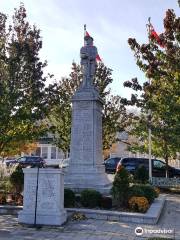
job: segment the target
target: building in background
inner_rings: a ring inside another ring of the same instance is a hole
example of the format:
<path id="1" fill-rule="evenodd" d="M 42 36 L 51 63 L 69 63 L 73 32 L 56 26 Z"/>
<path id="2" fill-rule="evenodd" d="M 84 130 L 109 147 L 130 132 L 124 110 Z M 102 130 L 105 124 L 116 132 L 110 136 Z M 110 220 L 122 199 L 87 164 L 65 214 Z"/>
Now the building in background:
<path id="1" fill-rule="evenodd" d="M 45 136 L 40 138 L 37 142 L 37 147 L 31 154 L 31 155 L 35 155 L 40 156 L 45 160 L 47 165 L 58 165 L 62 163 L 62 162 L 68 154 L 64 154 L 62 150 L 61 150 L 56 146 L 54 145 L 53 140 L 53 134 L 49 133 Z"/>

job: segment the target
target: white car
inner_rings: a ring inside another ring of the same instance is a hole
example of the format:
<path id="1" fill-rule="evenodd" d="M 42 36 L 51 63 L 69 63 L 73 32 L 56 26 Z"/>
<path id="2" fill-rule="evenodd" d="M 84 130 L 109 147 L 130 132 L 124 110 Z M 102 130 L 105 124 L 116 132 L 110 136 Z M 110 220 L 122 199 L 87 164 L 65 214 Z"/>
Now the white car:
<path id="1" fill-rule="evenodd" d="M 62 159 L 60 165 L 59 164 L 60 168 L 65 168 L 69 166 L 69 164 L 70 158 L 65 158 L 67 159 Z"/>

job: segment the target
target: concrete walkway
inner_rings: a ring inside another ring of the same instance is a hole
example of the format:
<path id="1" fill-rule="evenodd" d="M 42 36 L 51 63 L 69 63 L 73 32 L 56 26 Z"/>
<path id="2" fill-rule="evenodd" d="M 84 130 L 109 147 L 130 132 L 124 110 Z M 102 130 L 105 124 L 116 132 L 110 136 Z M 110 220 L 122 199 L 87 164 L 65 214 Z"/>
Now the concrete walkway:
<path id="1" fill-rule="evenodd" d="M 167 199 L 164 210 L 157 225 L 140 225 L 129 223 L 118 222 L 114 222 L 99 220 L 90 219 L 79 221 L 68 221 L 64 226 L 60 227 L 43 227 L 39 229 L 30 228 L 19 225 L 15 216 L 3 215 L 0 216 L 0 240 L 66 240 L 137 240 L 148 239 L 148 237 L 170 237 L 173 239 L 180 240 L 180 195 L 167 195 Z M 158 230 L 164 231 L 164 229 L 172 232 L 171 234 L 147 233 L 147 231 Z M 135 235 L 135 229 L 137 226 L 143 228 L 144 233 L 141 237 Z"/>

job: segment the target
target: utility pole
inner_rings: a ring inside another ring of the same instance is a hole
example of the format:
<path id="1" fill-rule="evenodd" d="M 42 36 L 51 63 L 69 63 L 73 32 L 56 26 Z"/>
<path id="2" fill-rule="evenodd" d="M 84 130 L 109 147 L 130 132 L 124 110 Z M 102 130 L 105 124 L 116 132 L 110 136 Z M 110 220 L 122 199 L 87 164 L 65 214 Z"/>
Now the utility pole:
<path id="1" fill-rule="evenodd" d="M 152 155 L 151 151 L 152 149 L 151 134 L 151 110 L 149 107 L 148 114 L 148 120 L 147 118 L 148 122 L 148 150 L 149 166 L 149 181 L 151 184 L 152 180 Z M 149 44 L 150 42 L 150 33 L 151 29 L 150 16 L 148 19 L 149 24 L 147 24 L 148 32 Z M 151 81 L 149 77 L 149 86 L 151 83 Z"/>

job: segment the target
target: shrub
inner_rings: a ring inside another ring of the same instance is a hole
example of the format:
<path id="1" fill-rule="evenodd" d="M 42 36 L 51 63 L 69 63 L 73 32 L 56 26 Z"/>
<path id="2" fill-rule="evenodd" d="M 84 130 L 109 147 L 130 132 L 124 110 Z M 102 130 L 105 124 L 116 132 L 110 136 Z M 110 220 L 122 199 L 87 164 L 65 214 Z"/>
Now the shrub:
<path id="1" fill-rule="evenodd" d="M 157 195 L 154 188 L 152 186 L 148 185 L 139 185 L 142 190 L 144 194 L 144 197 L 146 197 L 149 203 L 152 203 Z"/>
<path id="2" fill-rule="evenodd" d="M 70 189 L 64 189 L 64 207 L 74 207 L 75 203 L 75 196 L 74 192 Z"/>
<path id="3" fill-rule="evenodd" d="M 81 193 L 81 204 L 85 207 L 91 207 L 91 208 L 95 207 L 100 206 L 102 196 L 101 193 L 98 192 L 98 191 L 91 189 L 85 189 L 87 190 L 83 190 Z"/>
<path id="4" fill-rule="evenodd" d="M 14 172 L 10 175 L 10 179 L 9 179 L 11 184 L 15 187 L 17 193 L 20 193 L 22 191 L 24 182 L 24 176 L 22 168 L 19 166 L 17 166 Z"/>
<path id="5" fill-rule="evenodd" d="M 16 167 L 18 166 L 16 165 L 14 165 L 7 167 L 6 164 L 0 163 L 0 181 L 7 180 L 10 175 L 14 172 Z"/>
<path id="6" fill-rule="evenodd" d="M 134 196 L 139 197 L 143 197 L 144 195 L 144 193 L 141 186 L 139 185 L 134 185 L 130 187 L 128 191 L 128 199 L 129 199 Z"/>
<path id="7" fill-rule="evenodd" d="M 101 203 L 101 207 L 105 209 L 111 209 L 112 207 L 112 198 L 110 197 L 105 197 L 107 196 L 103 197 L 102 196 Z"/>
<path id="8" fill-rule="evenodd" d="M 152 203 L 157 196 L 157 194 L 155 190 L 151 185 L 146 185 L 140 184 L 138 185 L 133 185 L 133 186 L 129 188 L 128 195 L 128 197 L 129 199 L 134 196 L 139 197 L 146 197 L 149 203 Z"/>
<path id="9" fill-rule="evenodd" d="M 135 197 L 131 197 L 128 202 L 129 204 L 130 209 L 132 209 L 132 210 L 140 212 L 145 213 L 149 207 L 149 205 L 148 200 L 144 197 L 137 197 L 133 196 Z"/>
<path id="10" fill-rule="evenodd" d="M 17 205 L 23 205 L 23 196 L 21 194 L 17 193 L 15 196 L 15 201 Z"/>
<path id="11" fill-rule="evenodd" d="M 149 176 L 148 170 L 144 167 L 146 166 L 141 165 L 143 166 L 138 167 L 135 172 L 134 176 L 134 180 L 139 183 L 143 183 L 144 184 L 148 182 Z"/>
<path id="12" fill-rule="evenodd" d="M 127 170 L 123 167 L 116 173 L 114 180 L 112 188 L 112 195 L 115 200 L 116 200 L 118 205 L 126 205 L 128 193 L 130 178 L 130 176 Z"/>
<path id="13" fill-rule="evenodd" d="M 4 193 L 0 193 L 0 204 L 5 204 L 6 202 L 6 194 Z"/>
<path id="14" fill-rule="evenodd" d="M 156 194 L 155 198 L 159 197 L 160 191 L 161 190 L 157 187 L 154 187 L 155 192 Z"/>

